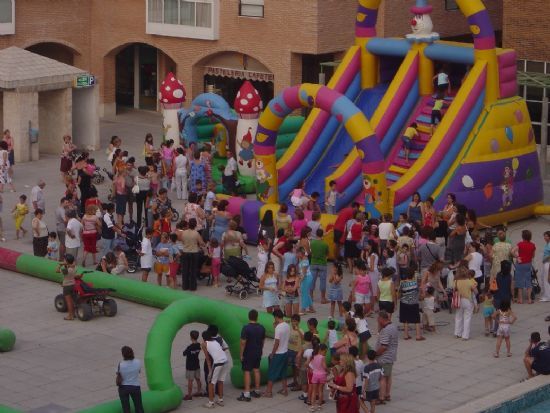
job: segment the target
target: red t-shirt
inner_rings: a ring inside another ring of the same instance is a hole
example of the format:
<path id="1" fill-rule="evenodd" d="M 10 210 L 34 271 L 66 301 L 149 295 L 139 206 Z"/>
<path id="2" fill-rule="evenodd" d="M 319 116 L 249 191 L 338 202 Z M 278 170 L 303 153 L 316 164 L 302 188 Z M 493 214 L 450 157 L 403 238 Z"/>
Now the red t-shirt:
<path id="1" fill-rule="evenodd" d="M 523 264 L 531 263 L 533 258 L 535 254 L 536 247 L 535 244 L 529 241 L 522 241 L 517 244 L 518 250 L 518 254 L 520 263 Z"/>
<path id="2" fill-rule="evenodd" d="M 334 224 L 334 230 L 337 230 L 344 233 L 346 224 L 349 220 L 353 218 L 354 211 L 352 207 L 348 207 L 343 209 L 342 209 L 338 215 L 336 220 Z"/>

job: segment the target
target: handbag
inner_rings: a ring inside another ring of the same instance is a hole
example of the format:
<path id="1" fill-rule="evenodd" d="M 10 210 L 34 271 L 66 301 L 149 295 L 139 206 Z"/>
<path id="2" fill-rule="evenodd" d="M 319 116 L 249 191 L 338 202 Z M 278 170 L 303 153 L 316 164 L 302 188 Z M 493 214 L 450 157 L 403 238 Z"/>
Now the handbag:
<path id="1" fill-rule="evenodd" d="M 133 194 L 137 194 L 141 191 L 140 190 L 139 186 L 137 182 L 137 178 L 136 178 L 135 182 L 131 189 L 131 191 Z"/>
<path id="2" fill-rule="evenodd" d="M 116 374 L 116 386 L 121 386 L 123 381 L 122 376 L 120 372 L 120 364 L 119 362 Z"/>
<path id="3" fill-rule="evenodd" d="M 461 299 L 460 294 L 457 288 L 457 282 L 455 282 L 455 288 L 454 288 L 452 297 L 451 306 L 454 309 L 459 309 L 461 305 Z"/>
<path id="4" fill-rule="evenodd" d="M 498 291 L 498 285 L 496 279 L 496 277 L 492 277 L 490 278 L 489 287 L 489 291 L 494 292 Z"/>

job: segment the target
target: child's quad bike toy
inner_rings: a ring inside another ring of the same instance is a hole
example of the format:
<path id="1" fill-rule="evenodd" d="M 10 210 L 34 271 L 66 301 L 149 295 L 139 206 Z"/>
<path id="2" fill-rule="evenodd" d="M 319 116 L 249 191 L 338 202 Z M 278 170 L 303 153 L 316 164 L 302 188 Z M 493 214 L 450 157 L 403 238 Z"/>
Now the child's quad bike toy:
<path id="1" fill-rule="evenodd" d="M 74 288 L 73 298 L 75 305 L 76 316 L 82 321 L 89 321 L 93 316 L 103 315 L 109 317 L 115 316 L 117 312 L 117 304 L 115 300 L 107 296 L 116 290 L 112 289 L 104 289 L 94 288 L 92 284 L 84 282 L 81 278 L 76 278 Z M 55 297 L 54 305 L 57 311 L 62 312 L 67 312 L 67 304 L 64 295 L 60 294 Z"/>

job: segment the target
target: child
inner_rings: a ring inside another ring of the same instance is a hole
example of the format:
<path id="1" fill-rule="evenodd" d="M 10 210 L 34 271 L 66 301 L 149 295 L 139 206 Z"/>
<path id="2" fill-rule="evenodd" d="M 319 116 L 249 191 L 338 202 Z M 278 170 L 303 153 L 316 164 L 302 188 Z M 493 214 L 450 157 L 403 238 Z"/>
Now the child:
<path id="1" fill-rule="evenodd" d="M 363 376 L 363 383 L 362 390 L 363 392 L 362 399 L 370 403 L 370 413 L 375 413 L 376 404 L 379 399 L 380 380 L 382 376 L 383 372 L 382 368 L 376 360 L 376 351 L 372 350 L 368 350 L 367 357 L 368 361 L 364 368 L 362 378 Z"/>
<path id="2" fill-rule="evenodd" d="M 179 271 L 180 257 L 180 251 L 177 244 L 178 238 L 176 233 L 171 233 L 169 236 L 171 248 L 170 251 L 169 272 L 168 283 L 171 288 L 175 289 L 176 288 L 178 269 Z"/>
<path id="3" fill-rule="evenodd" d="M 88 175 L 93 176 L 97 169 L 98 169 L 96 165 L 95 164 L 95 159 L 91 158 L 90 158 L 86 160 L 86 164 L 85 169 Z"/>
<path id="4" fill-rule="evenodd" d="M 426 331 L 435 332 L 435 317 L 434 313 L 435 307 L 435 299 L 434 295 L 435 289 L 431 286 L 426 287 L 426 293 L 423 300 L 422 309 L 422 315 L 424 328 Z"/>
<path id="5" fill-rule="evenodd" d="M 151 240 L 153 236 L 153 231 L 150 227 L 145 230 L 145 236 L 142 241 L 141 246 L 141 250 L 139 254 L 141 258 L 140 259 L 140 264 L 142 271 L 142 282 L 147 282 L 149 273 L 153 265 L 153 253 Z"/>
<path id="6" fill-rule="evenodd" d="M 127 258 L 123 250 L 122 249 L 121 245 L 116 245 L 113 250 L 114 254 L 116 258 L 116 265 L 115 267 L 111 269 L 111 274 L 114 274 L 119 275 L 127 271 L 128 267 L 128 263 Z"/>
<path id="7" fill-rule="evenodd" d="M 217 288 L 219 287 L 219 278 L 221 266 L 221 249 L 218 240 L 214 238 L 210 241 L 208 249 L 208 253 L 211 260 L 211 271 L 213 286 Z"/>
<path id="8" fill-rule="evenodd" d="M 349 318 L 354 318 L 354 311 L 352 311 L 352 306 L 350 302 L 348 301 L 344 301 L 342 304 L 343 310 L 344 308 L 345 320 L 346 320 Z"/>
<path id="9" fill-rule="evenodd" d="M 356 324 L 356 330 L 359 340 L 359 344 L 360 353 L 363 357 L 365 355 L 368 349 L 368 341 L 371 335 L 366 318 L 364 314 L 364 310 L 363 305 L 359 304 L 355 304 L 354 307 L 355 312 L 354 317 Z"/>
<path id="10" fill-rule="evenodd" d="M 329 320 L 334 318 L 335 306 L 337 303 L 339 312 L 340 322 L 343 323 L 344 311 L 342 304 L 343 298 L 343 291 L 341 283 L 343 279 L 343 270 L 341 264 L 335 261 L 333 265 L 331 273 L 329 279 L 328 300 L 330 301 L 330 315 Z"/>
<path id="11" fill-rule="evenodd" d="M 81 278 L 82 275 L 76 273 L 76 267 L 75 260 L 74 256 L 70 254 L 65 254 L 65 260 L 59 264 L 56 270 L 57 273 L 61 273 L 63 276 L 62 286 L 63 288 L 63 295 L 65 299 L 67 305 L 67 309 L 68 315 L 63 320 L 73 320 L 74 318 L 75 306 L 73 297 L 75 280 L 77 278 Z"/>
<path id="12" fill-rule="evenodd" d="M 283 255 L 283 273 L 287 273 L 287 272 L 289 265 L 297 265 L 298 263 L 295 251 L 295 245 L 291 242 L 293 241 L 287 241 L 285 244 L 285 248 L 286 252 Z"/>
<path id="13" fill-rule="evenodd" d="M 327 214 L 336 214 L 336 202 L 338 198 L 345 196 L 345 193 L 338 193 L 335 180 L 331 180 L 329 183 L 329 191 L 327 191 L 325 198 L 325 208 Z"/>
<path id="14" fill-rule="evenodd" d="M 504 338 L 506 344 L 507 352 L 507 356 L 510 357 L 512 356 L 511 350 L 510 335 L 510 326 L 515 322 L 517 318 L 510 308 L 510 301 L 504 301 L 500 304 L 500 308 L 493 314 L 493 318 L 498 317 L 498 324 L 499 322 L 497 333 L 496 351 L 493 356 L 498 359 L 499 353 L 503 338 Z"/>
<path id="15" fill-rule="evenodd" d="M 167 284 L 170 285 L 170 281 L 168 276 L 169 272 L 170 252 L 171 254 L 172 247 L 169 241 L 169 237 L 168 233 L 164 232 L 161 235 L 160 241 L 155 248 L 154 254 L 156 258 L 154 269 L 157 275 L 157 282 L 160 287 L 162 285 L 162 281 L 163 275 L 167 280 Z"/>
<path id="16" fill-rule="evenodd" d="M 208 389 L 208 394 L 209 402 L 203 406 L 209 408 L 215 407 L 214 398 L 215 391 L 218 395 L 218 399 L 216 403 L 221 406 L 224 406 L 223 397 L 223 386 L 228 368 L 227 367 L 228 358 L 220 343 L 216 340 L 211 331 L 207 330 L 202 333 L 202 337 L 204 342 L 202 346 L 209 372 L 209 379 L 207 383 Z"/>
<path id="17" fill-rule="evenodd" d="M 338 340 L 338 338 L 336 330 L 336 324 L 334 320 L 329 320 L 327 324 L 328 329 L 327 330 L 325 337 L 323 341 L 326 345 L 327 343 L 332 357 L 335 353 L 336 355 L 336 349 L 333 347 Z"/>
<path id="18" fill-rule="evenodd" d="M 409 265 L 410 261 L 409 246 L 408 244 L 402 244 L 398 250 L 396 259 L 399 270 L 399 275 L 401 280 L 405 279 Z"/>
<path id="19" fill-rule="evenodd" d="M 395 308 L 397 302 L 396 291 L 395 285 L 392 278 L 394 273 L 394 268 L 384 267 L 381 272 L 382 278 L 378 281 L 379 299 L 379 310 L 385 310 L 390 316 L 390 321 Z"/>
<path id="20" fill-rule="evenodd" d="M 183 352 L 183 356 L 186 357 L 186 376 L 188 387 L 187 395 L 182 399 L 187 401 L 192 400 L 192 396 L 200 396 L 202 393 L 201 388 L 199 355 L 201 351 L 201 346 L 198 342 L 199 332 L 193 329 L 190 333 L 191 343 Z M 193 386 L 193 380 L 195 380 L 197 384 L 197 392 L 193 394 L 192 392 Z"/>
<path id="21" fill-rule="evenodd" d="M 159 176 L 158 174 L 156 165 L 150 163 L 149 167 L 149 171 L 147 175 L 147 176 L 150 180 L 150 187 L 153 194 L 153 198 L 157 193 L 159 188 Z"/>
<path id="22" fill-rule="evenodd" d="M 160 240 L 161 232 L 162 234 L 161 228 L 162 224 L 160 216 L 160 214 L 156 213 L 154 214 L 153 215 L 153 220 L 152 227 L 153 231 L 152 236 L 152 246 L 154 249 Z"/>
<path id="23" fill-rule="evenodd" d="M 418 126 L 416 122 L 412 122 L 406 129 L 402 137 L 405 158 L 406 164 L 409 164 L 409 157 L 411 146 L 411 141 L 416 137 L 419 135 L 417 129 Z"/>
<path id="24" fill-rule="evenodd" d="M 301 351 L 298 354 L 296 358 L 296 364 L 300 371 L 300 383 L 302 387 L 302 393 L 298 399 L 304 401 L 304 403 L 308 404 L 309 396 L 309 376 L 308 371 L 309 367 L 309 359 L 311 358 L 313 351 L 313 343 L 319 344 L 319 340 L 313 336 L 313 335 L 310 331 L 306 331 L 303 336 L 303 343 Z"/>
<path id="25" fill-rule="evenodd" d="M 57 236 L 56 232 L 50 232 L 48 236 L 47 254 L 47 258 L 51 260 L 58 261 L 59 259 L 59 244 L 57 240 Z"/>
<path id="26" fill-rule="evenodd" d="M 355 346 L 351 346 L 348 351 L 351 356 L 353 356 L 355 365 L 356 379 L 355 388 L 356 392 L 359 397 L 362 395 L 362 389 L 363 381 L 362 374 L 364 369 L 364 365 L 363 361 L 359 358 L 359 349 Z M 359 403 L 362 409 L 367 413 L 368 411 L 360 397 L 359 399 Z"/>
<path id="27" fill-rule="evenodd" d="M 288 345 L 288 363 L 291 367 L 293 372 L 293 381 L 290 386 L 292 391 L 300 391 L 300 386 L 298 380 L 299 369 L 297 367 L 297 357 L 303 346 L 303 336 L 304 334 L 299 325 L 301 319 L 299 314 L 293 314 L 291 318 L 291 326 Z"/>
<path id="28" fill-rule="evenodd" d="M 489 336 L 493 330 L 493 322 L 492 317 L 495 310 L 492 292 L 488 292 L 480 296 L 480 301 L 482 301 L 483 316 L 485 321 L 485 336 Z"/>
<path id="29" fill-rule="evenodd" d="M 318 203 L 318 201 L 320 194 L 317 192 L 313 192 L 310 197 L 309 201 L 307 203 L 306 210 L 312 211 L 315 212 L 321 212 L 321 209 Z"/>
<path id="30" fill-rule="evenodd" d="M 208 184 L 208 189 L 204 202 L 204 210 L 207 217 L 211 217 L 213 210 L 213 203 L 216 198 L 215 192 L 216 185 L 213 181 Z"/>
<path id="31" fill-rule="evenodd" d="M 304 183 L 303 181 L 298 184 L 298 186 L 292 191 L 291 196 L 291 202 L 294 207 L 298 208 L 302 208 L 306 206 L 309 200 L 309 198 L 305 192 L 303 188 L 304 188 Z"/>
<path id="32" fill-rule="evenodd" d="M 24 220 L 29 211 L 26 201 L 28 197 L 24 194 L 19 197 L 19 203 L 16 204 L 12 210 L 12 215 L 15 221 L 16 235 L 16 239 L 19 239 L 19 234 L 22 230 L 24 237 L 28 231 L 21 226 Z"/>
<path id="33" fill-rule="evenodd" d="M 257 268 L 261 269 L 265 267 L 268 261 L 270 248 L 271 248 L 271 239 L 267 238 L 265 230 L 260 230 L 258 238 L 257 255 Z"/>
<path id="34" fill-rule="evenodd" d="M 444 94 L 442 93 L 438 93 L 436 100 L 434 102 L 431 114 L 431 135 L 433 136 L 435 128 L 436 122 L 437 121 L 438 125 L 441 121 L 442 117 L 441 111 L 443 107 L 444 101 Z"/>
<path id="35" fill-rule="evenodd" d="M 310 331 L 313 335 L 315 337 L 320 338 L 319 332 L 318 332 L 317 328 L 318 324 L 318 320 L 315 318 L 313 317 L 307 320 L 307 322 L 308 331 Z"/>
<path id="36" fill-rule="evenodd" d="M 384 267 L 393 269 L 393 274 L 392 278 L 393 282 L 397 285 L 399 274 L 397 263 L 397 260 L 394 251 L 388 247 L 383 250 L 383 256 L 385 264 Z"/>
<path id="37" fill-rule="evenodd" d="M 324 344 L 319 344 L 309 364 L 312 372 L 311 377 L 311 382 L 312 388 L 310 401 L 311 403 L 309 410 L 312 411 L 320 410 L 323 403 L 323 394 L 324 386 L 327 381 L 327 371 L 326 358 L 327 346 Z"/>

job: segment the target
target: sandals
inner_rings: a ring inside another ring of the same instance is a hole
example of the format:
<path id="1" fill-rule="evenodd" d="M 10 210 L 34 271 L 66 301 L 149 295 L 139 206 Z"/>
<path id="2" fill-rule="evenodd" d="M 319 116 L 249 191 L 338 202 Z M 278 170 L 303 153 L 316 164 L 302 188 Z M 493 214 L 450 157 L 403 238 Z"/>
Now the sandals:
<path id="1" fill-rule="evenodd" d="M 497 352 L 493 353 L 493 357 L 495 358 L 499 358 L 499 353 L 495 353 Z"/>
<path id="2" fill-rule="evenodd" d="M 282 389 L 278 391 L 277 394 L 279 394 L 285 396 L 285 397 L 288 396 L 288 390 L 286 390 Z"/>
<path id="3" fill-rule="evenodd" d="M 405 335 L 404 340 L 409 340 L 412 338 L 410 336 L 406 336 Z"/>
<path id="4" fill-rule="evenodd" d="M 263 394 L 262 392 L 262 397 L 269 398 L 273 398 L 273 394 L 272 393 L 264 392 Z"/>
<path id="5" fill-rule="evenodd" d="M 74 320 L 74 317 L 64 317 L 64 320 L 70 321 Z"/>
<path id="6" fill-rule="evenodd" d="M 422 341 L 426 340 L 426 338 L 421 336 L 421 337 L 416 338 L 416 341 Z"/>
<path id="7" fill-rule="evenodd" d="M 507 357 L 512 357 L 512 353 L 510 352 L 508 352 L 507 355 Z"/>

